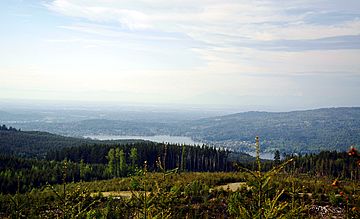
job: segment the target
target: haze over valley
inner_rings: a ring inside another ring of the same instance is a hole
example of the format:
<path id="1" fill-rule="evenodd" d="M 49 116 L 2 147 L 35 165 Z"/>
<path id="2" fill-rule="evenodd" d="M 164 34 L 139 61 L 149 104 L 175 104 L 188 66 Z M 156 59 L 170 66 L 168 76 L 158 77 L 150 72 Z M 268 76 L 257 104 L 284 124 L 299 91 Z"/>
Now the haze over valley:
<path id="1" fill-rule="evenodd" d="M 360 142 L 360 108 L 353 107 L 345 108 L 328 108 L 302 111 L 280 112 L 271 112 L 253 111 L 231 114 L 225 111 L 206 111 L 202 109 L 182 110 L 173 110 L 154 107 L 150 110 L 134 109 L 121 110 L 121 108 L 109 110 L 77 109 L 15 109 L 11 111 L 0 111 L 0 123 L 25 130 L 32 131 L 43 131 L 68 136 L 107 140 L 116 139 L 142 139 L 162 142 L 196 144 L 206 144 L 242 152 L 254 152 L 253 140 L 256 135 L 261 136 L 262 151 L 272 153 L 277 150 L 286 153 L 316 153 L 322 150 L 335 150 L 342 151 L 346 150 L 352 145 L 357 146 Z"/>

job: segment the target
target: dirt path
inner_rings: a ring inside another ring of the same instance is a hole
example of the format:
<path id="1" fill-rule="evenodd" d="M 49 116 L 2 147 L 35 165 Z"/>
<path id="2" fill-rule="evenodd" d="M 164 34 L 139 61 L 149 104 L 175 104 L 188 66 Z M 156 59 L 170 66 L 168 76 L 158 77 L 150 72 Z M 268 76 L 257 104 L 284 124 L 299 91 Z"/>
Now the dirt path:
<path id="1" fill-rule="evenodd" d="M 224 185 L 214 187 L 214 189 L 220 189 L 227 190 L 229 189 L 231 191 L 236 191 L 238 188 L 247 187 L 247 186 L 246 182 L 239 182 L 235 183 L 231 183 Z"/>
<path id="2" fill-rule="evenodd" d="M 101 192 L 102 196 L 105 197 L 110 197 L 110 196 L 114 198 L 130 198 L 133 194 L 137 194 L 136 195 L 140 193 L 139 191 L 132 191 L 134 192 L 128 191 L 112 191 L 108 192 Z M 225 190 L 236 191 L 238 188 L 247 187 L 247 186 L 246 182 L 239 182 L 235 183 L 230 183 L 225 185 L 217 186 L 210 190 L 217 189 L 221 189 Z M 95 196 L 99 194 L 98 192 L 94 192 L 96 193 L 91 193 L 91 196 Z"/>
<path id="3" fill-rule="evenodd" d="M 110 197 L 110 196 L 114 198 L 130 198 L 133 194 L 138 195 L 139 193 L 143 193 L 144 192 L 136 191 L 133 192 L 129 191 L 112 191 L 108 192 L 101 192 L 102 196 L 105 197 Z M 93 197 L 98 195 L 100 193 L 98 192 L 94 192 L 96 193 L 91 193 L 91 197 L 92 195 Z M 149 195 L 149 191 L 148 194 L 146 195 Z"/>

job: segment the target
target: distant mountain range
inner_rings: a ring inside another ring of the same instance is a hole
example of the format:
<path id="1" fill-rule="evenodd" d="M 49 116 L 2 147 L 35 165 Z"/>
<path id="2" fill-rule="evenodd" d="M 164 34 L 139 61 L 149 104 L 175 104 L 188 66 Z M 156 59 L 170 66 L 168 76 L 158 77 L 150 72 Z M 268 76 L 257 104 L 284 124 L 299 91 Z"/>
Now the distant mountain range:
<path id="1" fill-rule="evenodd" d="M 102 134 L 113 135 L 164 135 L 187 136 L 191 137 L 196 140 L 219 146 L 224 146 L 237 151 L 253 151 L 253 145 L 255 136 L 260 136 L 263 151 L 272 152 L 276 150 L 287 153 L 307 153 L 317 152 L 321 150 L 336 150 L 343 151 L 348 149 L 352 145 L 360 145 L 360 107 L 348 107 L 346 108 L 328 108 L 312 110 L 285 112 L 249 112 L 206 118 L 202 119 L 169 121 L 150 119 L 148 121 L 120 120 L 114 120 L 98 118 L 94 115 L 90 119 L 62 122 L 51 122 L 38 120 L 34 122 L 29 120 L 22 122 L 20 118 L 16 123 L 11 123 L 7 122 L 6 125 L 15 127 L 24 130 L 40 130 L 70 136 L 81 136 Z M 63 111 L 62 116 L 67 115 Z M 12 115 L 11 119 L 16 119 Z"/>

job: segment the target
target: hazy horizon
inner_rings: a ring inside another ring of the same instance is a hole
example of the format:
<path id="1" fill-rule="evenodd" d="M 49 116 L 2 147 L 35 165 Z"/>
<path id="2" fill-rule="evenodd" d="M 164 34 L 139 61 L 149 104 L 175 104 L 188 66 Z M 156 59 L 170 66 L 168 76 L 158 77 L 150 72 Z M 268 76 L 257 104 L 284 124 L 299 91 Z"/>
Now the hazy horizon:
<path id="1" fill-rule="evenodd" d="M 12 110 L 72 110 L 99 111 L 105 111 L 132 112 L 147 112 L 190 113 L 202 112 L 205 114 L 209 114 L 209 116 L 224 115 L 235 113 L 254 111 L 275 112 L 287 112 L 294 111 L 313 110 L 327 108 L 360 107 L 360 105 L 341 105 L 309 106 L 281 106 L 259 105 L 226 105 L 222 104 L 218 105 L 214 104 L 175 104 L 153 103 L 120 102 L 108 101 L 97 102 L 95 101 L 78 101 L 56 100 L 24 100 L 4 99 L 0 99 L 0 110 L 9 112 Z"/>
<path id="2" fill-rule="evenodd" d="M 129 1 L 102 0 L 5 0 L 0 2 L 0 103 L 17 104 L 57 103 L 62 104 L 103 104 L 110 107 L 116 105 L 160 106 L 167 108 L 181 108 L 218 109 L 230 111 L 262 110 L 267 111 L 287 111 L 331 107 L 360 106 L 360 2 L 356 0 L 336 1 L 321 1 L 298 0 L 285 2 L 276 0 L 254 1 L 231 0 L 219 1 L 206 0 L 198 1 L 133 0 Z"/>

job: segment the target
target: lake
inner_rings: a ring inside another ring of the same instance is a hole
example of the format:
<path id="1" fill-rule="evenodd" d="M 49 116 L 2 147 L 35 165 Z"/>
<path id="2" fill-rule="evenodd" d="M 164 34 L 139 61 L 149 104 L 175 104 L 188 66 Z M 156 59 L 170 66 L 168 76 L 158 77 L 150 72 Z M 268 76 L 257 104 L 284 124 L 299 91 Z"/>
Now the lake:
<path id="1" fill-rule="evenodd" d="M 160 143 L 165 142 L 175 144 L 197 145 L 202 145 L 203 143 L 192 140 L 190 137 L 178 136 L 163 135 L 147 136 L 141 136 L 113 135 L 89 135 L 83 137 L 88 138 L 102 140 L 112 140 L 131 139 L 136 139 L 147 140 Z"/>
<path id="2" fill-rule="evenodd" d="M 274 153 L 266 152 L 262 152 L 261 151 L 260 156 L 261 159 L 274 160 Z M 256 152 L 250 152 L 246 151 L 244 152 L 254 157 L 256 157 Z"/>
<path id="3" fill-rule="evenodd" d="M 111 140 L 132 139 L 138 139 L 151 141 L 161 143 L 165 142 L 175 144 L 197 145 L 203 145 L 204 143 L 196 141 L 195 141 L 189 137 L 181 136 L 160 135 L 150 136 L 141 136 L 121 135 L 88 135 L 83 137 L 88 138 L 100 140 Z M 266 159 L 273 160 L 275 154 L 271 153 L 262 152 L 262 153 L 259 154 L 262 159 Z M 249 152 L 248 151 L 244 152 L 247 153 L 255 157 L 257 153 L 253 152 Z"/>

